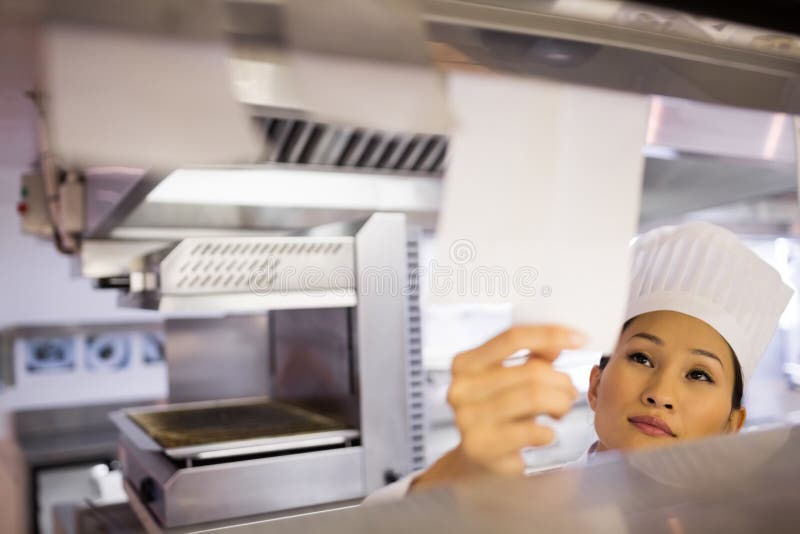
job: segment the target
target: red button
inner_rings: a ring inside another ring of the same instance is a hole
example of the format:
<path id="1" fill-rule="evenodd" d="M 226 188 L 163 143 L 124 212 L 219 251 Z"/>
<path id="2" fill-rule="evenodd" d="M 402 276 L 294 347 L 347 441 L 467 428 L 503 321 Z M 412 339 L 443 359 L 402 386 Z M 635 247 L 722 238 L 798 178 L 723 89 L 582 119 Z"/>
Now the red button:
<path id="1" fill-rule="evenodd" d="M 24 215 L 27 213 L 28 209 L 28 205 L 24 202 L 19 202 L 17 205 L 17 211 L 19 215 Z"/>

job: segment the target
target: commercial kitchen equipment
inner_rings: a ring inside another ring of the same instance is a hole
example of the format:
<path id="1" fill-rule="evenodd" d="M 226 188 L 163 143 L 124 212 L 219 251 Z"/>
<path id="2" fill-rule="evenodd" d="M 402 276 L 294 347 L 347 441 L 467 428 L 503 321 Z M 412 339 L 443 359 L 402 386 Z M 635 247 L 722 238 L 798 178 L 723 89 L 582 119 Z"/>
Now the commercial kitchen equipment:
<path id="1" fill-rule="evenodd" d="M 206 166 L 180 161 L 172 168 L 153 168 L 150 161 L 75 163 L 74 155 L 49 150 L 56 131 L 36 90 L 39 165 L 23 177 L 19 206 L 25 230 L 46 237 L 76 258 L 76 270 L 102 287 L 121 289 L 123 304 L 200 317 L 166 321 L 171 406 L 156 410 L 118 412 L 131 499 L 153 525 L 185 524 L 235 514 L 295 511 L 349 502 L 421 463 L 421 421 L 413 395 L 419 384 L 419 329 L 414 294 L 394 299 L 365 292 L 360 277 L 389 267 L 408 274 L 415 247 L 399 217 L 431 230 L 435 224 L 449 145 L 447 133 L 369 125 L 316 113 L 292 89 L 292 54 L 312 50 L 302 19 L 286 25 L 287 5 L 279 0 L 163 3 L 152 0 L 126 10 L 90 2 L 40 2 L 30 8 L 14 2 L 1 8 L 14 19 L 35 27 L 43 21 L 85 30 L 106 29 L 105 37 L 154 36 L 166 49 L 224 43 L 235 99 L 251 118 L 263 147 L 256 161 L 219 161 Z M 414 68 L 489 70 L 654 95 L 647 145 L 641 226 L 660 224 L 715 206 L 745 202 L 706 216 L 740 231 L 783 235 L 797 222 L 794 124 L 786 114 L 800 111 L 800 74 L 797 37 L 785 34 L 788 19 L 760 18 L 767 30 L 662 8 L 670 2 L 631 3 L 601 2 L 546 2 L 430 0 L 412 4 L 427 34 L 410 25 L 398 33 L 369 32 L 369 24 L 342 32 L 343 19 L 321 37 L 345 36 L 330 47 L 332 57 L 398 63 L 395 51 L 428 49 L 429 63 L 416 56 Z M 176 442 L 163 436 L 174 418 L 209 417 L 239 418 L 245 432 L 214 439 L 183 426 Z M 246 415 L 260 410 L 290 418 L 303 440 L 251 435 Z M 324 481 L 325 493 L 301 495 L 285 473 L 313 482 L 326 468 L 343 478 Z M 98 95 L 96 82 L 114 78 L 90 62 L 73 81 L 90 85 L 72 96 Z M 218 132 L 201 105 L 179 135 Z M 68 135 L 102 131 L 110 124 L 104 114 L 88 112 Z M 207 479 L 248 488 L 243 494 L 215 494 L 230 506 L 209 503 Z M 330 71 L 325 90 L 348 88 L 364 96 L 343 72 Z M 271 276 L 285 266 L 314 274 L 301 281 Z M 103 101 L 116 111 L 136 98 L 114 92 Z M 353 20 L 360 20 L 374 4 L 353 2 Z M 345 222 L 349 227 L 308 232 L 309 227 Z M 301 477 L 296 467 L 306 461 L 316 467 Z M 168 130 L 146 122 L 144 135 Z M 281 501 L 247 493 L 267 489 Z M 373 13 L 384 24 L 386 14 L 376 7 Z M 271 282 L 284 283 L 283 291 L 272 291 Z M 139 78 L 124 88 L 142 87 Z"/>
<path id="2" fill-rule="evenodd" d="M 142 259 L 142 270 L 130 275 L 144 281 L 137 292 L 132 285 L 127 302 L 174 311 L 225 311 L 224 316 L 166 319 L 165 330 L 170 402 L 163 406 L 119 410 L 112 417 L 121 432 L 119 455 L 129 498 L 164 528 L 277 512 L 290 516 L 295 510 L 354 503 L 383 485 L 424 466 L 424 407 L 418 300 L 415 286 L 416 244 L 402 214 L 375 214 L 362 224 L 341 228 L 312 230 L 301 236 L 190 237 Z"/>
<path id="3" fill-rule="evenodd" d="M 297 518 L 291 521 L 267 521 L 247 525 L 247 533 L 294 534 L 387 532 L 391 533 L 417 532 L 421 533 L 460 532 L 471 534 L 501 532 L 524 533 L 535 531 L 566 533 L 590 531 L 639 533 L 662 532 L 795 532 L 800 515 L 797 505 L 800 492 L 796 482 L 800 469 L 800 458 L 797 454 L 800 426 L 783 426 L 622 454 L 618 452 L 602 453 L 585 465 L 550 471 L 533 477 L 488 479 L 471 484 L 428 491 L 389 503 Z M 219 531 L 234 534 L 245 529 L 230 528 Z"/>
<path id="4" fill-rule="evenodd" d="M 426 32 L 370 34 L 368 26 L 325 34 L 344 36 L 330 47 L 332 56 L 344 58 L 355 56 L 381 61 L 389 51 L 425 46 L 432 69 L 497 71 L 604 88 L 655 95 L 648 134 L 641 220 L 644 229 L 708 208 L 725 207 L 703 214 L 706 218 L 745 233 L 781 233 L 792 227 L 796 183 L 794 126 L 788 114 L 798 112 L 800 44 L 776 5 L 740 11 L 707 5 L 692 6 L 701 14 L 673 8 L 687 2 L 549 2 L 430 0 L 413 4 Z M 210 169 L 227 171 L 225 179 L 206 186 L 210 194 L 179 197 L 154 188 L 178 180 L 171 169 L 151 170 L 148 160 L 136 165 L 87 161 L 62 181 L 66 234 L 81 236 L 81 254 L 88 258 L 113 241 L 183 237 L 187 231 L 246 229 L 281 233 L 329 222 L 360 219 L 385 209 L 404 212 L 414 221 L 432 229 L 436 219 L 438 192 L 448 163 L 449 135 L 412 130 L 368 127 L 356 121 L 337 121 L 311 112 L 294 89 L 292 56 L 303 43 L 302 29 L 284 24 L 287 7 L 281 0 L 228 0 L 213 9 L 214 1 L 161 3 L 153 0 L 101 9 L 94 3 L 39 2 L 35 8 L 11 3 L 2 7 L 9 21 L 35 28 L 43 19 L 82 29 L 101 28 L 124 35 L 169 37 L 180 43 L 197 44 L 198 36 L 224 43 L 234 97 L 253 121 L 263 146 L 255 166 L 223 160 Z M 26 195 L 20 198 L 26 229 L 52 236 L 53 224 L 42 204 L 40 168 L 25 179 Z M 231 195 L 230 176 L 260 174 L 272 194 Z M 331 194 L 313 195 L 298 203 L 298 193 L 337 187 L 351 190 L 353 176 L 372 192 L 348 203 Z M 37 64 L 35 34 L 21 33 L 9 55 Z M 350 12 L 368 10 L 385 23 L 384 14 L 372 3 L 349 2 Z M 106 124 L 103 114 L 84 114 L 79 131 Z M 325 89 L 342 88 L 354 79 L 332 72 Z M 205 113 L 191 115 L 194 131 L 214 131 L 214 124 L 201 125 Z M 53 128 L 46 116 L 39 131 L 48 139 Z M 36 117 L 36 106 L 25 100 L 27 117 Z M 97 94 L 97 87 L 89 85 L 80 95 Z M 358 83 L 343 93 L 361 95 Z M 31 86 L 12 86 L 21 95 Z M 334 2 L 318 8 L 337 11 Z M 130 95 L 113 93 L 120 102 Z M 124 132 L 117 128 L 112 135 L 118 139 Z M 208 215 L 196 217 L 198 206 Z M 34 151 L 21 162 L 35 159 Z"/>

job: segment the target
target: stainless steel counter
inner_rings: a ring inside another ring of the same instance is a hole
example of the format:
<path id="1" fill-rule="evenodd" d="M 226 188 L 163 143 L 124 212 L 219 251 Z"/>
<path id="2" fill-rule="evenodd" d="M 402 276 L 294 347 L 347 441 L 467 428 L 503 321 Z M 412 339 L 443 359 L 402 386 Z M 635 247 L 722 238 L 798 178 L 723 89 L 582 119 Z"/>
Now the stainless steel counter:
<path id="1" fill-rule="evenodd" d="M 168 529 L 162 529 L 155 520 L 140 521 L 141 513 L 147 511 L 134 501 L 129 503 L 116 504 L 103 506 L 89 506 L 84 503 L 75 503 L 59 505 L 54 509 L 54 534 L 129 534 L 143 532 L 165 534 L 187 534 L 222 529 L 237 528 L 252 524 L 261 524 L 275 519 L 279 514 L 262 514 L 234 520 L 198 524 L 190 527 L 179 527 Z M 331 507 L 309 507 L 296 510 L 297 515 L 315 513 L 325 509 L 331 511 Z M 332 509 L 339 510 L 359 505 L 360 500 L 338 503 Z"/>
<path id="2" fill-rule="evenodd" d="M 45 527 L 50 513 L 45 495 L 49 494 L 47 482 L 43 482 L 44 474 L 62 470 L 68 466 L 73 470 L 83 467 L 86 471 L 86 480 L 89 476 L 88 470 L 91 465 L 113 461 L 117 456 L 117 442 L 118 432 L 108 417 L 110 412 L 135 403 L 128 402 L 119 404 L 93 405 L 18 411 L 11 415 L 15 442 L 9 442 L 15 451 L 14 466 L 8 466 L 24 480 L 18 482 L 27 489 L 24 506 L 19 513 L 27 509 L 29 530 L 35 532 Z M 67 492 L 79 501 L 84 493 L 68 484 Z"/>
<path id="3" fill-rule="evenodd" d="M 465 534 L 493 532 L 612 532 L 617 533 L 796 532 L 800 521 L 800 486 L 796 483 L 800 475 L 800 427 L 794 426 L 722 437 L 623 455 L 615 452 L 599 454 L 586 466 L 553 471 L 527 478 L 513 479 L 488 479 L 474 484 L 421 493 L 393 503 L 306 516 L 283 521 L 254 523 L 213 531 L 240 534 L 267 532 L 271 534 L 357 533 L 364 532 L 400 533 L 457 532 Z"/>
<path id="4" fill-rule="evenodd" d="M 138 403 L 132 402 L 98 405 L 20 411 L 13 414 L 13 425 L 17 442 L 27 463 L 32 467 L 73 462 L 106 457 L 111 458 L 116 457 L 118 431 L 109 418 L 109 413 L 122 408 L 138 404 L 146 405 L 153 401 L 149 400 Z"/>

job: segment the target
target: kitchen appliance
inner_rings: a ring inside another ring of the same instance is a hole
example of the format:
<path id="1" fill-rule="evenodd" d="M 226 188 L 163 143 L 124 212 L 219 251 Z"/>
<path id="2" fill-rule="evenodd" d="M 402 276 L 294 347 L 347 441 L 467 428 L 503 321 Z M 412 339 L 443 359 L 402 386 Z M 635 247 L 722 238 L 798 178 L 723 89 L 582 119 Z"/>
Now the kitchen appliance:
<path id="1" fill-rule="evenodd" d="M 285 516 L 314 507 L 320 509 L 354 503 L 381 486 L 424 466 L 424 405 L 418 304 L 414 281 L 417 243 L 402 214 L 375 214 L 362 224 L 312 229 L 301 236 L 188 238 L 141 259 L 142 270 L 131 272 L 131 279 L 148 280 L 124 296 L 127 303 L 176 311 L 203 310 L 216 316 L 168 319 L 165 324 L 165 351 L 170 385 L 169 404 L 120 410 L 111 416 L 120 430 L 119 455 L 129 497 L 144 523 L 166 528 L 272 513 Z"/>

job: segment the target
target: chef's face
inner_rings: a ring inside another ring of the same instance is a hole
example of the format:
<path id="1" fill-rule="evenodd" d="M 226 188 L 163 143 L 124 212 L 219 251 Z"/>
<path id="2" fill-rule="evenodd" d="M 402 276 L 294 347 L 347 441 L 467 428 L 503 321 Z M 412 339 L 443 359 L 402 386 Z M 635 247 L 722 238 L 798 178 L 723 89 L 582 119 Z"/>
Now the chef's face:
<path id="1" fill-rule="evenodd" d="M 732 396 L 735 380 L 734 356 L 728 344 L 711 326 L 691 316 L 671 311 L 658 311 L 640 315 L 633 319 L 622 332 L 617 346 L 604 370 L 596 366 L 592 371 L 588 398 L 595 415 L 595 427 L 599 440 L 598 449 L 636 449 L 675 443 L 679 440 L 694 439 L 717 434 L 738 431 L 744 422 L 745 410 L 732 408 Z"/>

